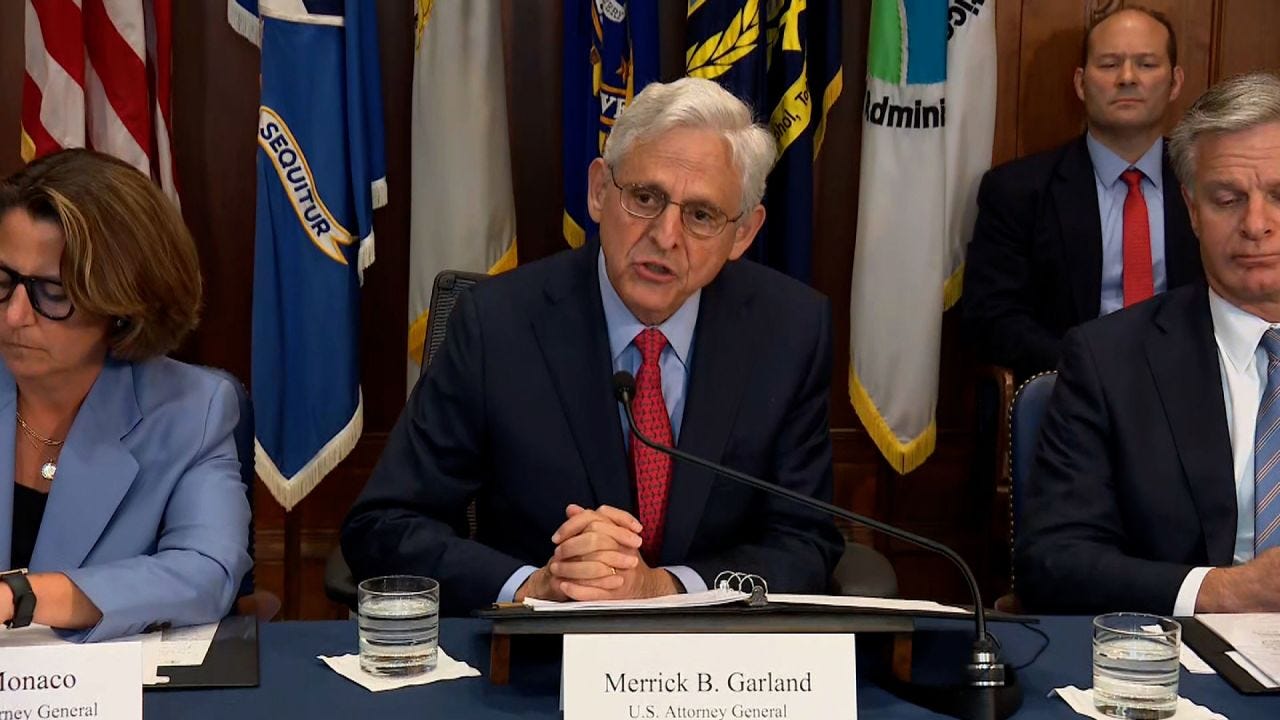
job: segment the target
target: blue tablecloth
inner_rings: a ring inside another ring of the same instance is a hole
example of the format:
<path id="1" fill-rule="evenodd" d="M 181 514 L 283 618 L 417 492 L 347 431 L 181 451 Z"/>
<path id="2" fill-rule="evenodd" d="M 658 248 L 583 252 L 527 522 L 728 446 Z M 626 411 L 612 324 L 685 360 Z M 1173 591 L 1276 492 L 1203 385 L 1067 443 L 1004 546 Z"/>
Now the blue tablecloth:
<path id="1" fill-rule="evenodd" d="M 261 684 L 258 688 L 196 691 L 160 690 L 144 693 L 144 710 L 147 720 L 170 718 L 265 718 L 271 720 L 384 717 L 463 718 L 558 718 L 559 669 L 551 643 L 518 637 L 513 647 L 512 685 L 495 687 L 483 676 L 373 694 L 331 671 L 314 657 L 356 652 L 356 631 L 353 621 L 272 623 L 260 627 Z M 1039 627 L 1052 639 L 1036 661 L 1019 672 L 1026 699 L 1016 718 L 1079 718 L 1060 699 L 1045 697 L 1051 688 L 1067 685 L 1090 687 L 1090 620 L 1084 617 L 1043 618 Z M 1183 671 L 1179 693 L 1232 719 L 1280 718 L 1280 696 L 1243 696 L 1218 677 L 1192 675 Z M 973 625 L 949 621 L 922 622 L 913 639 L 916 674 L 928 675 L 932 666 L 954 667 L 962 663 Z M 871 682 L 874 658 L 860 657 L 857 705 L 860 717 L 909 719 L 942 717 L 899 700 Z M 487 673 L 489 642 L 487 621 L 448 619 L 442 622 L 441 641 L 449 654 Z M 1045 641 L 1021 625 L 993 623 L 991 627 L 1003 645 L 1002 659 L 1016 666 L 1029 661 Z"/>

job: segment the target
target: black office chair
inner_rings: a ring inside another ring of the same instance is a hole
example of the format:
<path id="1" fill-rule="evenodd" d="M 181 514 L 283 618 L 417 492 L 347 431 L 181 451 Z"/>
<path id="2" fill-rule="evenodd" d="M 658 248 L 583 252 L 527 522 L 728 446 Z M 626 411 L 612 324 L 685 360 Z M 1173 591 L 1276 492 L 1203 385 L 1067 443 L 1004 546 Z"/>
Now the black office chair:
<path id="1" fill-rule="evenodd" d="M 427 325 L 420 374 L 420 379 L 443 343 L 448 319 L 455 307 L 462 292 L 490 276 L 485 274 L 451 270 L 443 270 L 435 277 L 430 299 Z M 339 545 L 329 554 L 325 569 L 325 594 L 331 601 L 344 605 L 354 612 L 357 602 L 356 584 Z M 475 534 L 475 507 L 474 502 L 468 507 L 467 514 L 471 535 Z"/>
<path id="2" fill-rule="evenodd" d="M 255 428 L 253 407 L 248 393 L 240 380 L 230 373 L 219 368 L 204 366 L 206 370 L 227 380 L 236 392 L 239 409 L 239 419 L 233 433 L 237 454 L 241 467 L 241 475 L 250 509 L 253 517 L 255 466 Z M 280 600 L 270 592 L 255 590 L 255 571 L 252 565 L 244 577 L 238 590 L 234 612 L 245 615 L 256 615 L 263 620 L 270 620 L 280 610 Z M 252 520 L 249 529 L 247 550 L 251 560 L 255 557 L 255 540 Z"/>
<path id="3" fill-rule="evenodd" d="M 1011 482 L 1009 511 L 1011 556 L 1017 535 L 1021 506 L 1028 487 L 1031 469 L 1038 443 L 1041 424 L 1057 379 L 1057 372 L 1047 371 L 1033 376 L 1022 384 L 1015 395 L 1009 415 L 1009 463 Z M 1010 593 L 996 600 L 996 608 L 1010 612 L 1019 612 L 1021 607 L 1017 597 L 1015 579 L 1011 569 L 1010 578 Z"/>

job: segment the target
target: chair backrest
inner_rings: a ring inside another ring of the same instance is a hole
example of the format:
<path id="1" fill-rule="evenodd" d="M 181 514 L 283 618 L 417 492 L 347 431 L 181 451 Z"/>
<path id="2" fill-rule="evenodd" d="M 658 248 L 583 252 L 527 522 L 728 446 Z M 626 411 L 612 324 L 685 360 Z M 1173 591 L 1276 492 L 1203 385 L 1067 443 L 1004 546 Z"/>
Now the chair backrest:
<path id="1" fill-rule="evenodd" d="M 1038 442 L 1041 423 L 1056 381 L 1057 373 L 1050 371 L 1034 375 L 1022 384 L 1014 398 L 1010 415 L 1011 518 L 1013 535 L 1015 539 L 1023 500 L 1025 494 Z"/>
<path id="2" fill-rule="evenodd" d="M 241 475 L 252 516 L 255 472 L 255 449 L 254 440 L 255 434 L 254 413 L 250 397 L 241 381 L 229 372 L 219 368 L 204 366 L 205 369 L 227 380 L 236 392 L 239 408 L 239 420 L 233 431 L 237 454 L 241 467 Z M 241 583 L 236 597 L 244 597 L 253 594 L 255 589 L 254 569 L 252 564 Z M 254 533 L 252 519 L 249 529 L 247 550 L 251 560 L 254 559 Z"/>
<path id="3" fill-rule="evenodd" d="M 490 276 L 486 274 L 445 269 L 438 273 L 434 281 L 429 307 L 428 324 L 424 346 L 424 354 L 420 372 L 424 374 L 435 354 L 443 343 L 448 320 L 462 292 Z"/>
<path id="4" fill-rule="evenodd" d="M 429 308 L 427 332 L 424 345 L 424 357 L 421 365 L 420 376 L 425 373 L 436 353 L 443 344 L 448 320 L 462 293 L 477 283 L 490 277 L 486 274 L 452 270 L 446 269 L 437 274 L 434 283 Z M 475 539 L 477 530 L 477 515 L 475 499 L 468 504 L 466 513 L 470 538 Z"/>

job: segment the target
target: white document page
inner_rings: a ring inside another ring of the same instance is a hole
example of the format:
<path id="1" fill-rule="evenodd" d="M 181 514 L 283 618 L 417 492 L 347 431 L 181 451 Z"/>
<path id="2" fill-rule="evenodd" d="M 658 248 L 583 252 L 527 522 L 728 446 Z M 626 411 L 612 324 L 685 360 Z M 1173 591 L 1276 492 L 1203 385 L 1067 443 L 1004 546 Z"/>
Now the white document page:
<path id="1" fill-rule="evenodd" d="M 960 607 L 945 605 L 930 601 L 893 599 L 858 596 L 839 596 L 769 593 L 768 603 L 816 605 L 835 607 L 893 610 L 907 612 L 934 612 L 967 616 L 972 615 L 972 611 Z"/>
<path id="2" fill-rule="evenodd" d="M 1271 679 L 1273 687 L 1280 683 L 1280 614 L 1270 613 L 1244 613 L 1240 614 L 1199 614 L 1194 617 L 1230 644 L 1248 663 Z"/>
<path id="3" fill-rule="evenodd" d="M 217 628 L 217 622 L 206 625 L 166 630 L 161 633 L 146 633 L 118 638 L 107 642 L 139 642 L 142 646 L 144 684 L 149 685 L 168 683 L 168 678 L 157 673 L 160 667 L 202 664 Z M 64 639 L 47 626 L 33 624 L 28 627 L 0 632 L 0 648 L 25 646 L 75 644 Z"/>

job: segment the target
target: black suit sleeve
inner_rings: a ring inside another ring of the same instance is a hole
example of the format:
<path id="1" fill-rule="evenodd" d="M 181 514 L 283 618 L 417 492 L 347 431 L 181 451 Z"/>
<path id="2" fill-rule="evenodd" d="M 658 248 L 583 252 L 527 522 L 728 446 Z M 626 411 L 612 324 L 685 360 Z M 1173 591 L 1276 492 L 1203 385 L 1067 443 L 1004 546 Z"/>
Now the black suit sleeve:
<path id="1" fill-rule="evenodd" d="M 1108 404 L 1120 389 L 1107 387 L 1088 337 L 1077 330 L 1067 334 L 1058 380 L 1043 421 L 1037 453 L 1020 513 L 1015 556 L 1017 593 L 1031 610 L 1059 612 L 1089 612 L 1125 610 L 1170 614 L 1190 565 L 1142 559 L 1126 552 L 1135 544 L 1125 533 L 1124 478 L 1118 477 L 1121 434 L 1112 422 Z M 1169 528 L 1143 526 L 1136 531 L 1156 533 L 1176 531 Z"/>
<path id="2" fill-rule="evenodd" d="M 973 236 L 967 254 L 962 305 L 966 329 L 983 361 L 1015 369 L 1021 377 L 1055 367 L 1061 351 L 1061 339 L 1037 319 L 1035 310 L 1036 284 L 1033 268 L 1038 191 L 1025 186 L 1027 179 L 998 168 L 983 175 L 978 194 L 978 213 Z"/>
<path id="3" fill-rule="evenodd" d="M 843 550 L 843 540 L 829 517 L 804 508 L 792 501 L 770 495 L 765 498 L 763 514 L 750 520 L 759 527 L 759 532 L 748 534 L 744 542 L 688 559 L 686 564 L 693 569 L 711 586 L 717 575 L 726 569 L 757 574 L 767 579 L 771 592 L 824 593 L 828 590 L 831 574 Z M 791 490 L 828 502 L 832 499 L 832 452 L 829 429 L 829 398 L 831 371 L 831 312 L 829 303 L 824 300 L 817 315 L 815 340 L 808 357 L 808 370 L 793 397 L 785 421 L 781 423 L 773 457 L 773 477 L 766 477 Z"/>
<path id="4" fill-rule="evenodd" d="M 441 583 L 442 613 L 455 614 L 492 603 L 508 579 L 524 562 L 468 538 L 466 510 L 490 470 L 485 460 L 484 380 L 483 343 L 480 318 L 468 294 L 463 293 L 450 319 L 443 346 L 414 390 L 371 477 L 345 521 L 342 532 L 342 551 L 356 579 L 389 574 L 419 574 L 438 579 Z"/>

